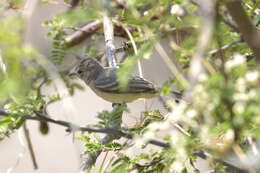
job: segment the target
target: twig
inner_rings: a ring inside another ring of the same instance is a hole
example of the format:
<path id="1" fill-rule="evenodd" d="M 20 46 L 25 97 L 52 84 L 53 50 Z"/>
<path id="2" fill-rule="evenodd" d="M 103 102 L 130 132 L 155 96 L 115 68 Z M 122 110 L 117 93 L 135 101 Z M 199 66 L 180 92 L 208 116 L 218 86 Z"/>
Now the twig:
<path id="1" fill-rule="evenodd" d="M 101 165 L 99 169 L 99 172 L 97 173 L 101 173 L 103 169 L 104 164 L 107 157 L 109 151 L 108 150 L 105 154 L 105 155 L 102 161 Z"/>
<path id="2" fill-rule="evenodd" d="M 50 116 L 43 114 L 38 113 L 36 116 L 27 115 L 23 115 L 23 119 L 24 118 L 27 120 L 33 120 L 40 121 L 44 120 L 48 122 L 66 127 L 67 127 L 67 132 L 76 131 L 80 131 L 84 132 L 85 131 L 91 133 L 93 132 L 98 133 L 103 133 L 112 135 L 117 136 L 123 137 L 129 139 L 133 139 L 134 137 L 134 135 L 129 133 L 126 133 L 115 128 L 108 127 L 102 128 L 83 127 L 77 125 L 66 121 L 61 120 L 57 120 L 50 118 Z M 148 143 L 165 148 L 170 147 L 169 143 L 163 142 L 156 140 L 150 140 Z M 5 111 L 1 109 L 0 110 L 0 116 L 5 117 L 10 115 L 10 113 L 8 113 Z"/>
<path id="3" fill-rule="evenodd" d="M 107 169 L 115 158 L 115 156 L 113 156 L 107 163 L 101 172 L 102 173 L 106 172 L 105 171 L 106 169 L 107 171 Z"/>
<path id="4" fill-rule="evenodd" d="M 231 43 L 225 45 L 217 49 L 212 50 L 207 53 L 209 56 L 213 56 L 219 52 L 227 49 L 232 46 L 237 44 L 243 42 L 243 39 L 238 39 L 240 40 L 237 40 Z"/>
<path id="5" fill-rule="evenodd" d="M 257 5 L 255 8 L 251 7 L 248 3 L 244 2 L 243 3 L 247 8 L 251 10 L 252 12 L 250 13 L 255 13 L 255 15 L 259 15 L 259 9 L 257 9 Z M 255 3 L 256 3 L 256 2 L 255 1 Z M 258 3 L 259 3 L 259 2 L 258 1 Z M 254 11 L 252 11 L 252 10 L 253 10 Z"/>
<path id="6" fill-rule="evenodd" d="M 231 21 L 223 16 L 223 15 L 220 14 L 221 17 L 223 22 L 230 27 L 233 31 L 238 32 L 239 32 L 237 28 L 232 22 L 233 21 Z M 191 4 L 196 5 L 194 6 L 200 7 L 200 5 L 196 2 L 192 0 L 190 0 Z"/>
<path id="7" fill-rule="evenodd" d="M 221 14 L 222 21 L 234 31 L 238 33 L 239 33 L 239 31 L 237 27 L 228 19 L 226 18 L 222 15 Z"/>
<path id="8" fill-rule="evenodd" d="M 212 159 L 216 162 L 222 163 L 223 165 L 227 167 L 227 168 L 230 172 L 232 171 L 234 173 L 246 173 L 247 171 L 238 167 L 235 166 L 230 163 L 217 158 L 215 158 L 207 152 L 203 151 L 198 151 L 193 153 L 195 154 L 195 155 L 201 158 L 206 160 L 208 159 Z"/>
<path id="9" fill-rule="evenodd" d="M 26 125 L 26 121 L 23 126 L 24 134 L 25 132 L 25 137 L 27 141 L 28 148 L 30 152 L 29 151 L 33 164 L 35 170 L 39 169 L 38 168 L 38 165 L 36 159 L 35 154 L 31 140 L 29 131 Z"/>
<path id="10" fill-rule="evenodd" d="M 157 51 L 161 56 L 161 57 L 164 61 L 171 71 L 176 77 L 178 81 L 180 81 L 181 84 L 186 88 L 188 86 L 188 82 L 187 81 L 184 77 L 179 71 L 175 65 L 171 60 L 170 58 L 159 42 L 155 43 L 155 48 Z"/>
<path id="11" fill-rule="evenodd" d="M 124 45 L 120 47 L 115 49 L 115 53 L 117 54 L 118 53 L 124 52 L 131 48 L 132 46 L 130 44 L 126 43 L 124 43 Z M 103 52 L 99 54 L 94 58 L 97 59 L 99 61 L 100 61 L 102 57 L 107 53 L 105 52 Z"/>
<path id="12" fill-rule="evenodd" d="M 121 24 L 120 23 L 119 21 L 115 20 L 114 20 L 116 24 L 121 25 L 123 29 L 124 29 L 127 34 L 127 35 L 131 42 L 132 46 L 134 50 L 135 55 L 139 54 L 138 53 L 137 47 L 133 37 L 131 33 L 126 26 L 125 26 Z M 138 65 L 139 76 L 142 77 L 143 77 L 143 74 L 140 60 L 138 59 L 137 63 Z"/>
<path id="13" fill-rule="evenodd" d="M 260 35 L 256 28 L 250 20 L 243 8 L 240 0 L 237 0 L 233 1 L 227 1 L 225 4 L 227 8 L 228 11 L 232 17 L 236 24 L 243 37 L 243 38 L 248 45 L 251 50 L 252 50 L 256 60 L 259 64 L 260 60 Z"/>

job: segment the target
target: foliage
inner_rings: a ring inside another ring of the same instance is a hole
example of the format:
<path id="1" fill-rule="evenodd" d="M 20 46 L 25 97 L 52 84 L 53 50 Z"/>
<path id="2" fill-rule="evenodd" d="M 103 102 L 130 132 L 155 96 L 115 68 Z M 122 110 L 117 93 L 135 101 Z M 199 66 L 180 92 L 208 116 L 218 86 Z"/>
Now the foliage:
<path id="1" fill-rule="evenodd" d="M 122 115 L 122 113 L 127 111 L 127 108 L 125 104 L 124 104 L 117 106 L 111 111 L 110 112 L 105 110 L 105 111 L 102 112 L 97 115 L 97 116 L 99 119 L 100 120 L 97 125 L 101 127 L 103 126 L 104 127 L 113 127 L 114 124 L 121 124 L 122 120 L 121 121 L 120 115 Z"/>
<path id="2" fill-rule="evenodd" d="M 218 160 L 227 156 L 238 148 L 246 154 L 249 146 L 244 143 L 249 137 L 260 141 L 260 109 L 259 64 L 253 59 L 248 59 L 252 52 L 244 40 L 240 41 L 242 35 L 235 30 L 236 26 L 229 15 L 225 6 L 226 0 L 219 1 L 217 3 L 215 25 L 211 42 L 208 46 L 209 52 L 205 54 L 203 61 L 206 71 L 198 76 L 198 81 L 193 88 L 193 99 L 191 103 L 182 102 L 176 103 L 174 99 L 170 99 L 165 106 L 168 111 L 167 115 L 162 115 L 159 110 L 148 110 L 142 113 L 146 116 L 139 127 L 122 128 L 121 131 L 133 133 L 137 137 L 124 143 L 120 141 L 103 144 L 99 137 L 94 137 L 89 134 L 83 133 L 77 139 L 84 141 L 87 154 L 98 151 L 114 151 L 117 158 L 113 162 L 110 169 L 112 173 L 134 171 L 143 173 L 162 172 L 199 172 L 195 165 L 197 158 L 196 151 L 208 151 Z M 69 11 L 58 14 L 50 20 L 44 22 L 43 26 L 49 29 L 47 36 L 53 39 L 51 57 L 43 57 L 33 46 L 23 43 L 23 35 L 26 25 L 25 19 L 20 14 L 19 10 L 25 1 L 11 0 L 9 4 L 10 9 L 4 9 L 5 5 L 0 2 L 0 14 L 3 9 L 6 13 L 0 20 L 0 107 L 8 111 L 10 115 L 0 119 L 0 141 L 21 127 L 25 121 L 25 116 L 36 116 L 37 112 L 43 113 L 45 108 L 54 102 L 62 100 L 64 96 L 59 94 L 51 95 L 42 95 L 41 90 L 42 85 L 55 85 L 54 79 L 50 76 L 50 72 L 43 67 L 41 59 L 46 59 L 51 62 L 55 69 L 53 73 L 58 76 L 68 89 L 70 95 L 74 94 L 76 89 L 84 89 L 81 85 L 70 79 L 61 67 L 67 53 L 66 38 L 81 26 L 94 20 L 102 20 L 103 10 L 98 3 L 87 6 L 82 0 L 77 7 Z M 111 3 L 111 15 L 115 17 L 113 22 L 119 22 L 122 26 L 135 28 L 131 34 L 138 47 L 138 51 L 135 55 L 132 50 L 120 65 L 118 75 L 121 88 L 126 89 L 129 80 L 136 67 L 139 60 L 149 59 L 154 52 L 158 52 L 158 59 L 164 56 L 170 56 L 170 62 L 165 63 L 170 69 L 174 63 L 178 68 L 179 72 L 186 77 L 190 69 L 190 62 L 198 48 L 197 42 L 202 26 L 202 22 L 197 1 L 183 0 L 170 1 L 166 0 L 133 0 L 131 1 L 123 1 L 125 8 L 119 8 L 117 2 Z M 131 112 L 124 104 L 110 111 L 105 110 L 98 113 L 99 122 L 93 126 L 97 128 L 112 127 L 116 124 L 121 123 L 120 114 L 127 111 Z M 259 1 L 246 0 L 241 4 L 254 25 L 259 28 L 260 14 Z M 159 90 L 163 96 L 169 96 L 173 85 L 185 92 L 191 88 L 183 88 L 183 84 L 172 75 Z M 91 42 L 84 53 L 89 56 L 97 56 L 100 52 L 92 45 L 104 33 L 99 31 L 92 34 Z M 165 142 L 171 144 L 169 148 L 163 148 L 154 147 L 148 152 L 147 141 L 158 137 Z M 227 172 L 226 166 L 221 162 L 209 161 L 214 172 Z M 166 55 L 158 48 L 158 44 L 162 45 L 166 43 L 163 47 L 170 47 Z M 81 49 L 77 46 L 69 50 L 76 54 L 80 53 Z M 231 45 L 219 50 L 223 46 L 231 43 Z M 17 10 L 13 14 L 9 10 Z M 52 1 L 46 1 L 43 3 L 52 3 Z"/>
<path id="3" fill-rule="evenodd" d="M 63 42 L 64 42 L 64 37 L 66 36 L 66 32 L 64 30 L 64 22 L 61 18 L 57 17 L 53 18 L 55 19 L 49 21 L 45 21 L 43 26 L 51 28 L 47 34 L 48 37 L 53 37 L 53 49 L 51 52 L 51 57 L 52 61 L 56 64 L 61 64 L 64 60 L 64 59 L 66 52 L 66 48 Z"/>
<path id="4" fill-rule="evenodd" d="M 125 144 L 121 144 L 117 142 L 114 142 L 106 144 L 102 144 L 100 140 L 100 139 L 96 138 L 98 139 L 91 139 L 91 137 L 85 135 L 83 136 L 82 136 L 78 138 L 79 140 L 84 141 L 86 149 L 87 150 L 83 153 L 86 154 L 87 154 L 98 151 L 114 151 L 122 149 L 124 146 L 125 148 L 126 142 Z"/>

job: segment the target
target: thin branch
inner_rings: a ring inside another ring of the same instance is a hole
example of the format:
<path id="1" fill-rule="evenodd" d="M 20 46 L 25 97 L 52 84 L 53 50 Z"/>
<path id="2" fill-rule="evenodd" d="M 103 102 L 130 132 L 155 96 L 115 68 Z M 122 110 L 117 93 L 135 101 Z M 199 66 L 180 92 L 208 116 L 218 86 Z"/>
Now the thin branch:
<path id="1" fill-rule="evenodd" d="M 101 165 L 99 169 L 99 172 L 97 173 L 101 173 L 103 169 L 104 164 L 107 157 L 109 151 L 106 151 L 105 155 L 102 161 Z"/>
<path id="2" fill-rule="evenodd" d="M 35 154 L 31 140 L 30 135 L 30 133 L 26 125 L 26 121 L 23 126 L 24 134 L 25 132 L 25 137 L 27 141 L 28 148 L 30 152 L 29 151 L 33 164 L 35 170 L 39 169 L 38 168 L 38 165 L 36 159 Z"/>
<path id="3" fill-rule="evenodd" d="M 65 38 L 65 44 L 67 48 L 69 48 L 79 44 L 83 41 L 88 38 L 92 35 L 98 30 L 102 27 L 102 22 L 98 20 L 96 21 L 94 21 L 84 26 L 78 31 L 77 31 L 71 35 Z"/>
<path id="4" fill-rule="evenodd" d="M 118 136 L 123 137 L 129 139 L 133 139 L 134 137 L 134 135 L 129 133 L 126 133 L 117 129 L 109 127 L 102 128 L 86 127 L 82 127 L 72 123 L 65 121 L 61 120 L 57 120 L 50 118 L 50 116 L 43 114 L 37 113 L 36 116 L 27 115 L 23 115 L 23 118 L 27 119 L 25 120 L 29 120 L 42 121 L 43 120 L 48 122 L 51 123 L 62 126 L 67 128 L 67 132 L 77 131 L 81 131 L 83 132 L 85 131 L 90 133 L 94 132 L 95 133 L 103 133 Z M 152 144 L 161 147 L 167 148 L 170 147 L 169 143 L 163 142 L 156 140 L 151 140 L 147 142 L 150 144 Z M 10 115 L 11 114 L 1 109 L 0 110 L 0 116 L 5 117 Z"/>
<path id="5" fill-rule="evenodd" d="M 231 1 L 227 1 L 225 4 L 228 11 L 232 17 L 236 24 L 243 37 L 243 38 L 248 45 L 251 50 L 252 50 L 257 62 L 259 63 L 260 61 L 260 35 L 256 28 L 250 20 L 242 6 L 240 0 L 233 0 Z"/>
<path id="6" fill-rule="evenodd" d="M 106 56 L 108 60 L 110 68 L 111 67 L 115 67 L 117 66 L 116 61 L 116 49 L 114 43 L 114 32 L 111 18 L 109 15 L 110 1 L 108 0 L 103 0 L 104 14 L 103 20 L 104 32 L 105 39 L 106 45 Z M 97 158 L 100 154 L 102 151 L 100 150 L 95 152 L 94 152 L 87 155 L 84 155 L 82 159 L 80 168 L 80 172 L 84 172 L 90 168 L 95 164 Z M 124 134 L 125 133 L 118 130 L 116 133 L 107 133 L 107 135 L 101 139 L 101 143 L 104 144 L 108 143 L 112 141 L 121 137 L 122 135 L 128 138 L 128 137 L 132 139 L 133 137 L 132 135 Z M 122 124 L 118 123 L 117 123 L 112 126 L 114 130 L 120 128 Z M 117 119 L 121 120 L 122 118 L 122 113 L 120 113 L 117 118 Z M 111 104 L 114 108 L 118 106 L 118 104 Z M 110 130 L 112 129 L 108 129 L 108 131 Z"/>
<path id="7" fill-rule="evenodd" d="M 238 39 L 240 40 L 237 40 L 228 44 L 225 45 L 217 49 L 212 50 L 207 53 L 207 55 L 212 56 L 216 55 L 218 52 L 225 50 L 231 47 L 232 46 L 237 44 L 243 42 L 243 39 Z"/>
<path id="8" fill-rule="evenodd" d="M 80 0 L 70 0 L 69 4 L 71 5 L 70 10 L 74 8 L 78 5 Z"/>
<path id="9" fill-rule="evenodd" d="M 233 24 L 233 22 L 229 20 L 229 19 L 224 16 L 226 15 L 219 14 L 221 17 L 222 21 L 234 31 L 237 32 L 239 32 L 237 27 Z M 192 0 L 190 0 L 191 4 L 196 5 L 194 6 L 200 7 L 200 5 L 196 2 Z"/>
<path id="10" fill-rule="evenodd" d="M 208 152 L 202 151 L 198 151 L 193 153 L 195 154 L 195 155 L 201 158 L 206 160 L 211 159 L 212 159 L 216 162 L 218 162 L 222 164 L 227 167 L 227 170 L 231 173 L 231 172 L 236 173 L 244 173 L 249 172 L 245 170 L 235 166 L 235 165 L 232 164 L 226 161 L 220 160 L 222 159 L 215 158 L 210 154 Z"/>
<path id="11" fill-rule="evenodd" d="M 116 24 L 119 24 L 125 31 L 126 32 L 129 39 L 131 43 L 134 50 L 135 55 L 139 54 L 138 53 L 137 46 L 136 47 L 136 42 L 135 42 L 133 37 L 131 33 L 128 29 L 127 27 L 126 27 L 118 21 L 116 20 L 114 20 Z M 138 58 L 137 64 L 138 66 L 139 76 L 143 78 L 143 74 L 140 60 Z"/>
<path id="12" fill-rule="evenodd" d="M 170 70 L 177 79 L 185 88 L 188 87 L 189 83 L 188 82 L 182 74 L 183 73 L 180 73 L 178 69 L 174 63 L 173 63 L 168 55 L 164 49 L 159 42 L 156 42 L 155 44 L 155 48 L 160 55 L 160 56 L 166 64 Z"/>
<path id="13" fill-rule="evenodd" d="M 222 15 L 220 13 L 223 22 L 228 26 L 234 31 L 238 33 L 239 33 L 239 32 L 238 28 L 234 25 L 232 21 L 231 21 L 227 18 L 226 18 Z"/>
<path id="14" fill-rule="evenodd" d="M 82 127 L 66 121 L 60 120 L 55 120 L 51 118 L 47 115 L 42 114 L 38 114 L 35 116 L 27 115 L 23 115 L 23 117 L 27 120 L 31 120 L 40 121 L 44 120 L 51 123 L 62 126 L 67 128 L 66 132 L 77 131 L 85 131 L 91 133 L 93 132 L 98 133 L 103 133 L 114 136 L 118 136 L 123 137 L 128 139 L 132 139 L 136 137 L 132 134 L 128 133 L 126 133 L 117 129 L 108 127 L 102 128 L 98 128 Z M 200 151 L 193 153 L 202 159 L 206 159 L 211 158 L 215 161 L 219 162 L 232 169 L 241 170 L 241 169 L 225 161 L 215 158 L 208 153 L 204 151 Z M 171 144 L 157 140 L 148 140 L 148 144 L 150 144 L 161 147 L 165 148 L 169 148 Z M 94 164 L 98 155 L 102 152 L 100 151 L 96 151 L 98 152 L 91 153 L 90 155 L 86 155 L 89 157 L 88 163 L 90 164 L 90 163 Z M 0 110 L 0 116 L 5 117 L 10 115 L 11 114 L 1 109 Z M 105 139 L 110 141 L 111 138 L 106 137 Z M 140 138 L 142 137 L 138 136 L 136 136 Z M 103 138 L 103 142 L 105 141 Z"/>

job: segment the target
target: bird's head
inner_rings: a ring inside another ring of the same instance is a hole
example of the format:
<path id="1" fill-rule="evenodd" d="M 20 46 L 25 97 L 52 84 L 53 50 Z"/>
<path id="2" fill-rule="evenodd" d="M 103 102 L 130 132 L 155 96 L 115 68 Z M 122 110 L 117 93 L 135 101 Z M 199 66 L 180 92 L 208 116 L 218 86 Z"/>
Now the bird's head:
<path id="1" fill-rule="evenodd" d="M 95 80 L 97 77 L 99 73 L 103 71 L 103 67 L 102 66 L 99 62 L 94 59 L 90 57 L 89 58 L 85 58 L 80 60 L 75 67 L 73 71 L 68 75 L 72 76 L 76 75 L 78 77 L 83 80 L 87 83 L 88 83 L 92 80 Z"/>

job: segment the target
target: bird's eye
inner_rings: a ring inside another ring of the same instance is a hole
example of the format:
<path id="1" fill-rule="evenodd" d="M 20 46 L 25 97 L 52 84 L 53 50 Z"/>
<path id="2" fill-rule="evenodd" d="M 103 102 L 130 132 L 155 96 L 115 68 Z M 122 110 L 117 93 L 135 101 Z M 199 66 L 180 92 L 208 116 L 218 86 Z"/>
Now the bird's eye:
<path id="1" fill-rule="evenodd" d="M 78 70 L 78 74 L 82 74 L 84 72 L 82 70 Z"/>

